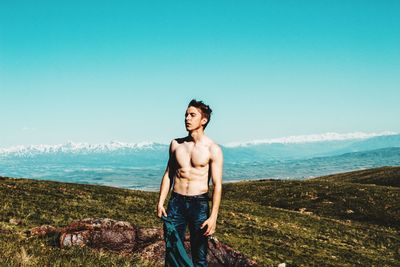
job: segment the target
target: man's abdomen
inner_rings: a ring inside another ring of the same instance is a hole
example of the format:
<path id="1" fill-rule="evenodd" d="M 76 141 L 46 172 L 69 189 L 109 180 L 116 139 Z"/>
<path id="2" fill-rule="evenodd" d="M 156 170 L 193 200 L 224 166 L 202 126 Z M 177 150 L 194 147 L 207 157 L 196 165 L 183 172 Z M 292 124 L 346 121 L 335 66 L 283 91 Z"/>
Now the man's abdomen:
<path id="1" fill-rule="evenodd" d="M 175 179 L 174 186 L 174 192 L 184 195 L 190 196 L 202 194 L 208 192 L 208 179 L 206 178 L 200 178 L 202 179 L 196 178 L 197 179 L 180 178 L 176 177 Z"/>

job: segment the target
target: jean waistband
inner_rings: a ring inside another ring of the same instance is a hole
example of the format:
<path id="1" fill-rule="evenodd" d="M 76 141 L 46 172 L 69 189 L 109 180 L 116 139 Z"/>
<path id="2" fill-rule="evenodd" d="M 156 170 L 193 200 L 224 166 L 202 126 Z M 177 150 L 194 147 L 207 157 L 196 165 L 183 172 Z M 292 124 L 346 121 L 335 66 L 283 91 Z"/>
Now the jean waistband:
<path id="1" fill-rule="evenodd" d="M 209 196 L 208 192 L 202 194 L 196 195 L 184 195 L 177 193 L 173 191 L 172 194 L 173 197 L 185 200 L 209 200 Z"/>

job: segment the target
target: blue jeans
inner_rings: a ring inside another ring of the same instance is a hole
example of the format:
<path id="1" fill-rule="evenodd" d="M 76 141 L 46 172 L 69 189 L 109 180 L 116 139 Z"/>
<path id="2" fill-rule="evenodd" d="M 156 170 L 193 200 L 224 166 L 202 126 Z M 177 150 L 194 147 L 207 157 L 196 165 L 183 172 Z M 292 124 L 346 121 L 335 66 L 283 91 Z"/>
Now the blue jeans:
<path id="1" fill-rule="evenodd" d="M 167 211 L 167 217 L 171 219 L 182 241 L 184 243 L 186 227 L 189 226 L 191 251 L 192 259 L 194 266 L 207 266 L 207 258 L 208 240 L 206 236 L 203 236 L 208 227 L 200 228 L 204 221 L 208 219 L 209 215 L 209 200 L 208 193 L 194 196 L 186 196 L 173 192 L 168 204 Z"/>

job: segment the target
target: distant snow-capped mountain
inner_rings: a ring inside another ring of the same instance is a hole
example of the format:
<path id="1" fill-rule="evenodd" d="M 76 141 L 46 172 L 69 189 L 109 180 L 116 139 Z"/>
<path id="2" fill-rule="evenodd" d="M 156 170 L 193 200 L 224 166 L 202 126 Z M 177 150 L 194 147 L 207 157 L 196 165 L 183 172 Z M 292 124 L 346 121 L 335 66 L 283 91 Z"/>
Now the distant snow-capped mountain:
<path id="1" fill-rule="evenodd" d="M 224 180 L 232 181 L 245 179 L 268 178 L 280 178 L 297 179 L 359 169 L 383 166 L 400 166 L 400 134 L 350 134 L 346 135 L 327 134 L 319 136 L 296 137 L 261 143 L 255 142 L 246 145 L 230 146 L 221 145 L 224 152 Z M 0 176 L 23 177 L 61 181 L 119 186 L 128 188 L 157 190 L 168 161 L 168 144 L 163 144 L 151 142 L 133 143 L 126 143 L 114 141 L 106 144 L 94 144 L 69 142 L 61 145 L 42 145 L 20 146 L 8 148 L 0 148 Z"/>
<path id="2" fill-rule="evenodd" d="M 379 136 L 386 136 L 395 135 L 399 134 L 395 132 L 386 131 L 379 133 L 368 133 L 358 132 L 342 134 L 333 132 L 330 132 L 322 134 L 318 134 L 304 135 L 284 137 L 278 138 L 264 139 L 256 140 L 241 142 L 232 142 L 225 145 L 227 147 L 243 147 L 256 145 L 267 144 L 288 144 L 309 143 L 314 142 L 335 141 L 358 140 L 366 139 Z"/>
<path id="3" fill-rule="evenodd" d="M 234 158 L 243 160 L 248 162 L 253 161 L 292 159 L 300 159 L 316 157 L 332 156 L 347 153 L 364 151 L 392 147 L 400 147 L 400 134 L 390 133 L 386 132 L 382 134 L 364 134 L 358 133 L 342 135 L 334 134 L 325 134 L 320 136 L 302 137 L 282 139 L 279 143 L 277 139 L 266 142 L 256 142 L 248 143 L 232 146 L 232 145 L 224 147 L 224 155 L 226 159 Z"/>
<path id="4" fill-rule="evenodd" d="M 9 147 L 11 148 L 0 148 L 0 155 L 25 156 L 31 156 L 43 154 L 57 154 L 61 153 L 68 154 L 79 154 L 102 153 L 129 151 L 152 150 L 156 150 L 161 148 L 165 148 L 167 145 L 159 143 L 151 142 L 130 143 L 126 143 L 117 141 L 112 141 L 109 143 L 101 144 L 75 143 L 70 141 L 65 144 L 49 145 L 42 144 L 38 145 L 21 146 L 23 145 Z"/>
<path id="5" fill-rule="evenodd" d="M 330 133 L 318 135 L 313 135 L 293 136 L 281 138 L 247 142 L 234 144 L 230 143 L 222 146 L 225 158 L 229 161 L 240 161 L 244 162 L 310 158 L 320 156 L 331 156 L 345 153 L 363 151 L 391 147 L 400 147 L 400 135 L 392 132 L 374 133 L 362 133 L 358 132 L 346 134 Z M 71 157 L 80 156 L 101 155 L 102 158 L 106 157 L 126 156 L 138 158 L 148 158 L 164 160 L 167 155 L 168 148 L 168 144 L 157 143 L 153 142 L 127 143 L 116 141 L 109 142 L 111 143 L 99 144 L 79 143 L 69 142 L 65 144 L 53 145 L 42 145 L 16 146 L 8 148 L 0 148 L 0 157 L 14 157 L 57 156 L 67 156 Z"/>

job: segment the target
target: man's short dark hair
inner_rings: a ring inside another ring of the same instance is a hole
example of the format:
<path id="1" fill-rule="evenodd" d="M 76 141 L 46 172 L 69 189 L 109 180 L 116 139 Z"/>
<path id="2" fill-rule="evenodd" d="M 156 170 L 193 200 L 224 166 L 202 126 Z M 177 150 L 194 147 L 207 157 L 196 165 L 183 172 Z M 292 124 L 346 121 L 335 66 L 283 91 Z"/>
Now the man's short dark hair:
<path id="1" fill-rule="evenodd" d="M 202 117 L 207 119 L 207 121 L 204 126 L 204 130 L 210 121 L 212 110 L 210 107 L 201 101 L 198 101 L 194 99 L 192 99 L 189 104 L 188 107 L 192 106 L 197 108 L 200 109 L 201 113 L 202 113 Z"/>

